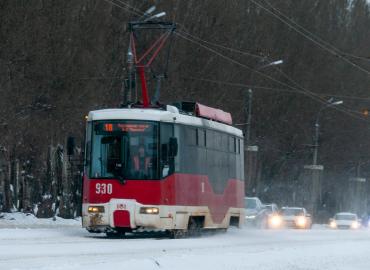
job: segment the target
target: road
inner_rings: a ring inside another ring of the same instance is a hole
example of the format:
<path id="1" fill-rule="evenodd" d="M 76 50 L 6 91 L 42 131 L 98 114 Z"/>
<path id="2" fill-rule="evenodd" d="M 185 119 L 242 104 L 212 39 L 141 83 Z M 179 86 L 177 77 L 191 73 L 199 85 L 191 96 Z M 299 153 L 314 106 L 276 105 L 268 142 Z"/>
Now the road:
<path id="1" fill-rule="evenodd" d="M 148 238 L 108 239 L 101 235 L 89 234 L 77 226 L 55 228 L 9 229 L 0 229 L 0 269 L 12 270 L 35 269 L 39 270 L 60 269 L 66 270 L 77 269 L 101 270 L 120 269 L 212 269 L 292 269 L 296 270 L 311 269 L 357 269 L 369 269 L 370 265 L 369 249 L 370 245 L 370 230 L 348 231 L 335 231 L 319 227 L 310 231 L 296 230 L 265 230 L 231 229 L 226 233 L 206 236 L 194 239 L 166 239 Z"/>

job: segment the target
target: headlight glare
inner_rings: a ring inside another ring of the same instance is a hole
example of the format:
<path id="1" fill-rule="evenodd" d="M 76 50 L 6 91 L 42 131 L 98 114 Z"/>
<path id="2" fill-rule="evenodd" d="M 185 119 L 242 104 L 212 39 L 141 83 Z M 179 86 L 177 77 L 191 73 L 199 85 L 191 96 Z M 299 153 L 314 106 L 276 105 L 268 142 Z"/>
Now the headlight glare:
<path id="1" fill-rule="evenodd" d="M 331 221 L 329 225 L 331 229 L 332 227 L 333 229 L 337 228 L 337 225 L 335 221 Z"/>
<path id="2" fill-rule="evenodd" d="M 281 226 L 282 222 L 282 218 L 278 215 L 274 215 L 269 218 L 269 223 L 270 227 L 276 228 Z"/>
<path id="3" fill-rule="evenodd" d="M 159 208 L 155 207 L 141 207 L 140 210 L 140 214 L 159 214 Z"/>
<path id="4" fill-rule="evenodd" d="M 304 227 L 306 224 L 306 218 L 303 216 L 301 216 L 297 218 L 296 221 L 296 225 L 300 227 Z"/>
<path id="5" fill-rule="evenodd" d="M 104 206 L 89 206 L 88 208 L 88 212 L 91 213 L 104 213 L 105 211 Z"/>

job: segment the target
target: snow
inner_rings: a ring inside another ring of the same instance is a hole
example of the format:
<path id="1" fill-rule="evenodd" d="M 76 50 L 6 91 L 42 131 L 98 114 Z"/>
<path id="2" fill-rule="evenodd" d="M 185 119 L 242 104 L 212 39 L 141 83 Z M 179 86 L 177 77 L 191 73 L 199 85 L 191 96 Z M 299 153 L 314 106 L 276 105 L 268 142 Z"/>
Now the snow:
<path id="1" fill-rule="evenodd" d="M 90 234 L 77 225 L 77 221 L 70 222 L 58 220 L 59 224 L 49 228 L 35 228 L 30 229 L 10 228 L 0 229 L 0 269 L 15 270 L 33 270 L 60 269 L 67 270 L 84 269 L 95 270 L 100 269 L 174 269 L 178 270 L 193 269 L 253 269 L 257 270 L 274 269 L 324 269 L 328 270 L 346 269 L 350 270 L 369 269 L 368 250 L 370 243 L 370 231 L 365 229 L 356 231 L 340 231 L 327 229 L 323 226 L 315 226 L 313 230 L 257 230 L 232 228 L 227 232 L 190 239 L 179 239 L 132 237 L 125 239 L 108 239 L 102 234 Z"/>
<path id="2" fill-rule="evenodd" d="M 17 213 L 0 213 L 0 228 L 46 228 L 72 226 L 77 227 L 81 227 L 81 218 L 75 219 L 65 219 L 58 217 L 55 218 L 41 219 L 36 218 L 33 214 L 28 214 L 16 212 Z"/>

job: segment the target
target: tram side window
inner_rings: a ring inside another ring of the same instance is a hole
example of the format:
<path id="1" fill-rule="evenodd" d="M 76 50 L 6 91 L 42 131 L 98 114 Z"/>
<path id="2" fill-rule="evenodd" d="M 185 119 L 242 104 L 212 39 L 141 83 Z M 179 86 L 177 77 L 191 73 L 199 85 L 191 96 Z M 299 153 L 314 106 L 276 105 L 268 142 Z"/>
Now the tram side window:
<path id="1" fill-rule="evenodd" d="M 197 145 L 201 147 L 205 147 L 206 143 L 206 141 L 205 130 L 199 129 L 197 129 Z"/>
<path id="2" fill-rule="evenodd" d="M 229 137 L 229 152 L 235 153 L 236 151 L 236 138 L 234 137 Z"/>
<path id="3" fill-rule="evenodd" d="M 185 136 L 186 144 L 190 146 L 196 146 L 197 144 L 197 135 L 196 130 L 195 128 L 187 127 L 185 129 Z"/>
<path id="4" fill-rule="evenodd" d="M 214 140 L 215 146 L 214 144 L 214 149 L 221 150 L 222 148 L 222 136 L 220 132 L 216 131 L 214 133 L 215 138 L 214 136 L 215 142 Z"/>
<path id="5" fill-rule="evenodd" d="M 161 153 L 160 164 L 160 170 L 161 178 L 164 178 L 173 173 L 174 173 L 175 169 L 175 157 L 171 156 L 170 149 L 170 141 L 172 137 L 173 139 L 173 124 L 161 123 L 160 126 L 160 149 Z"/>
<path id="6" fill-rule="evenodd" d="M 214 149 L 215 145 L 215 134 L 214 134 L 215 132 L 211 130 L 207 130 L 206 133 L 206 145 L 208 149 Z"/>
<path id="7" fill-rule="evenodd" d="M 222 144 L 221 142 L 222 151 L 223 151 L 227 152 L 228 150 L 228 136 L 226 134 L 222 134 L 221 136 Z"/>

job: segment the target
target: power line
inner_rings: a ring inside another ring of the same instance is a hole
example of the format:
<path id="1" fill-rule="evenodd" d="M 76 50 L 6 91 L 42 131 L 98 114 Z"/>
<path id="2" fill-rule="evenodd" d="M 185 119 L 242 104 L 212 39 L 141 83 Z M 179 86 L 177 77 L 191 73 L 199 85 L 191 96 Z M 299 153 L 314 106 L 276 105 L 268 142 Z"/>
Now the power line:
<path id="1" fill-rule="evenodd" d="M 281 92 L 293 93 L 307 95 L 306 92 L 303 91 L 297 88 L 293 88 L 296 90 L 291 90 L 282 88 L 278 88 L 265 86 L 253 85 L 249 85 L 247 84 L 234 82 L 218 80 L 204 78 L 194 77 L 182 77 L 182 79 L 191 80 L 204 81 L 206 82 L 230 86 L 244 88 L 248 88 L 266 90 Z M 338 98 L 347 99 L 361 100 L 368 101 L 370 102 L 370 98 L 364 97 L 341 95 L 340 95 L 328 93 L 319 93 L 316 95 L 324 97 L 334 97 Z M 361 114 L 361 113 L 357 111 L 353 110 L 351 111 L 356 112 Z"/>
<path id="2" fill-rule="evenodd" d="M 234 59 L 224 55 L 221 53 L 198 42 L 178 33 L 176 34 L 189 41 L 197 44 L 200 46 L 209 50 L 223 58 L 228 60 L 235 64 L 253 71 L 254 72 L 261 75 L 262 76 L 271 80 L 287 87 L 291 89 L 296 90 L 297 89 L 293 87 L 272 77 L 265 74 L 246 65 L 245 65 Z M 327 104 L 327 101 L 322 99 L 319 95 L 315 93 L 304 88 L 297 83 L 295 83 L 302 92 L 303 93 L 322 104 Z M 340 111 L 349 115 L 355 118 L 366 121 L 368 120 L 358 116 L 351 111 L 341 108 L 338 107 L 340 106 L 336 106 L 331 108 Z"/>
<path id="3" fill-rule="evenodd" d="M 196 44 L 201 47 L 231 62 L 240 66 L 248 69 L 258 74 L 275 82 L 285 86 L 294 90 L 297 89 L 293 87 L 272 77 L 265 74 L 246 65 L 213 49 L 190 37 L 185 35 L 178 32 L 175 32 L 176 35 L 181 37 L 184 39 Z M 313 99 L 323 104 L 327 104 L 327 101 L 322 99 L 319 95 L 315 93 L 304 88 L 296 83 L 300 89 Z M 355 118 L 367 121 L 367 119 L 360 117 L 345 109 L 336 106 L 332 108 L 339 111 L 340 111 L 349 115 Z M 115 5 L 121 8 L 128 10 L 130 12 L 134 12 L 127 8 L 133 9 L 135 13 L 140 15 L 144 13 L 137 12 L 135 8 L 134 8 L 128 4 L 118 0 L 118 1 L 126 6 L 126 8 L 122 7 L 123 6 Z M 113 2 L 109 0 L 104 0 L 108 2 L 113 3 Z M 270 11 L 262 6 L 266 10 L 271 13 Z M 279 16 L 278 19 L 282 20 Z M 253 1 L 255 0 L 250 0 Z"/>
<path id="4" fill-rule="evenodd" d="M 202 42 L 227 50 L 244 55 L 252 56 L 258 58 L 262 59 L 266 59 L 270 61 L 272 61 L 273 60 L 265 56 L 257 55 L 247 52 L 232 48 L 206 41 L 200 38 L 193 36 L 192 37 Z M 328 96 L 344 98 L 348 99 L 365 100 L 370 101 L 370 96 L 369 98 L 363 97 L 350 96 L 333 94 L 317 93 L 317 95 L 322 96 Z M 285 73 L 280 69 L 277 69 L 283 76 L 294 84 L 300 86 L 298 83 L 293 80 L 290 76 Z M 191 36 L 189 33 L 183 32 L 184 33 L 190 36 Z"/>
<path id="5" fill-rule="evenodd" d="M 317 35 L 311 32 L 302 26 L 300 25 L 292 19 L 291 19 L 283 13 L 277 8 L 272 5 L 268 0 L 264 0 L 267 4 L 269 7 L 273 9 L 287 20 L 291 22 L 299 28 L 301 29 L 315 38 L 319 41 L 323 43 L 327 46 L 332 48 L 332 49 L 336 51 L 340 54 L 344 55 L 358 59 L 369 61 L 370 61 L 370 59 L 367 57 L 358 56 L 350 53 L 345 52 L 334 46 L 328 42 L 324 40 Z"/>
<path id="6" fill-rule="evenodd" d="M 341 51 L 333 46 L 324 41 L 323 44 L 313 38 L 314 37 L 316 37 L 316 39 L 321 40 L 321 39 L 317 37 L 303 27 L 299 25 L 286 16 L 274 7 L 272 5 L 270 6 L 273 10 L 277 11 L 280 15 L 280 16 L 275 13 L 264 6 L 258 2 L 254 0 L 249 0 L 252 2 L 256 5 L 270 14 L 282 22 L 307 39 L 311 41 L 319 47 L 335 56 L 336 56 L 343 60 L 352 66 L 362 71 L 368 75 L 370 75 L 370 71 L 367 70 L 360 66 L 343 56 Z M 298 27 L 304 31 L 305 32 L 303 32 L 297 28 Z M 295 26 L 291 24 L 295 24 L 297 26 Z M 307 35 L 310 34 L 311 36 Z"/>
<path id="7" fill-rule="evenodd" d="M 109 3 L 113 5 L 122 9 L 124 9 L 131 13 L 133 13 L 140 16 L 144 14 L 140 11 L 139 11 L 135 8 L 131 6 L 127 3 L 123 2 L 125 1 L 120 1 L 118 0 L 118 2 L 122 4 L 123 6 L 124 4 L 124 7 L 119 5 L 113 1 L 111 0 L 104 0 L 104 1 Z"/>

